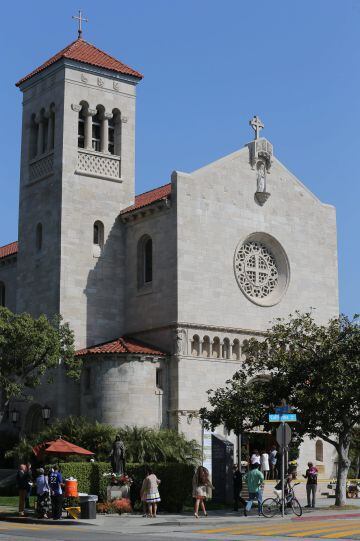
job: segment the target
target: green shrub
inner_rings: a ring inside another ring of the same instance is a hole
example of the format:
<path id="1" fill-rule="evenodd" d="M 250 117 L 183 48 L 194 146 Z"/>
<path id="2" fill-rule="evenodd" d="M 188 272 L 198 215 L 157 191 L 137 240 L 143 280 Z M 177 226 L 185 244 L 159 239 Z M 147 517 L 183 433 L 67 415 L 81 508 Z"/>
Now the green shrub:
<path id="1" fill-rule="evenodd" d="M 161 509 L 171 512 L 177 512 L 181 511 L 186 500 L 191 493 L 193 471 L 193 466 L 185 464 L 173 463 L 166 464 L 150 464 L 157 476 L 161 481 L 159 488 L 161 499 Z M 102 475 L 111 471 L 109 463 L 99 462 L 89 463 L 69 462 L 60 464 L 61 471 L 64 478 L 73 477 L 77 479 L 79 491 L 98 495 L 100 501 L 106 501 L 107 494 L 106 493 L 109 479 Z M 134 487 L 136 496 L 138 497 L 143 478 L 145 477 L 146 466 L 138 464 L 128 464 L 126 468 L 126 472 L 134 481 Z"/>

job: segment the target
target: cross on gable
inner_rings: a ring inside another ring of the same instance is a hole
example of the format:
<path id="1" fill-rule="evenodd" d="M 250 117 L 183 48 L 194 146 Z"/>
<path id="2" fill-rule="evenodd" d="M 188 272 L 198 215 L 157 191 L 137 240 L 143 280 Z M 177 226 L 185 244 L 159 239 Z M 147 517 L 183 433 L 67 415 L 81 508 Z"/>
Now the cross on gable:
<path id="1" fill-rule="evenodd" d="M 254 130 L 255 132 L 255 140 L 259 138 L 260 131 L 264 128 L 264 125 L 260 119 L 257 115 L 253 115 L 255 116 L 249 121 L 249 123 Z"/>
<path id="2" fill-rule="evenodd" d="M 72 16 L 73 19 L 78 20 L 78 38 L 81 38 L 82 34 L 82 22 L 88 22 L 88 19 L 82 17 L 82 12 L 80 9 L 78 12 L 78 16 Z"/>

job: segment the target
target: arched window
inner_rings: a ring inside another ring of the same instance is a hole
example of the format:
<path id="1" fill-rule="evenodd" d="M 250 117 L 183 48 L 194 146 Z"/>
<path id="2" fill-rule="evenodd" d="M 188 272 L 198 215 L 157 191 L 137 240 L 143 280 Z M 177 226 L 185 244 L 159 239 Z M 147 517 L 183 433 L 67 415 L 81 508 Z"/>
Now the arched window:
<path id="1" fill-rule="evenodd" d="M 317 440 L 315 446 L 315 453 L 316 461 L 319 462 L 323 462 L 324 458 L 323 453 L 323 443 L 321 440 Z"/>
<path id="2" fill-rule="evenodd" d="M 38 126 L 38 124 L 35 120 L 36 116 L 34 113 L 31 117 L 30 124 L 30 143 L 29 147 L 30 151 L 29 155 L 30 159 L 34 159 L 36 157 L 37 151 Z"/>
<path id="3" fill-rule="evenodd" d="M 79 112 L 78 117 L 78 147 L 80 148 L 84 148 L 85 146 L 85 118 L 84 113 L 82 108 Z"/>
<path id="4" fill-rule="evenodd" d="M 198 335 L 194 335 L 192 341 L 191 349 L 193 357 L 194 356 L 199 356 L 200 352 L 200 340 Z"/>
<path id="5" fill-rule="evenodd" d="M 240 358 L 240 344 L 238 339 L 236 339 L 233 341 L 232 348 L 232 359 L 235 360 L 239 360 Z"/>
<path id="6" fill-rule="evenodd" d="M 212 345 L 212 357 L 215 358 L 219 358 L 220 356 L 220 339 L 217 337 L 216 336 L 213 340 Z"/>
<path id="7" fill-rule="evenodd" d="M 204 336 L 202 343 L 202 356 L 205 357 L 210 357 L 210 340 L 209 336 Z"/>
<path id="8" fill-rule="evenodd" d="M 5 307 L 5 284 L 2 282 L 0 282 L 0 306 Z"/>
<path id="9" fill-rule="evenodd" d="M 229 338 L 225 338 L 223 342 L 222 349 L 222 357 L 225 359 L 230 359 L 230 342 Z"/>
<path id="10" fill-rule="evenodd" d="M 93 116 L 92 121 L 92 149 L 96 151 L 100 151 L 101 149 L 101 116 L 99 112 L 99 110 L 96 115 Z"/>
<path id="11" fill-rule="evenodd" d="M 38 223 L 36 227 L 36 249 L 39 253 L 42 249 L 43 237 L 43 231 L 42 224 L 40 223 Z"/>
<path id="12" fill-rule="evenodd" d="M 117 109 L 112 110 L 112 117 L 109 121 L 108 128 L 109 135 L 108 136 L 108 149 L 109 153 L 119 156 L 121 155 L 121 112 Z"/>
<path id="13" fill-rule="evenodd" d="M 100 221 L 95 221 L 94 225 L 93 226 L 93 244 L 99 246 L 99 247 L 103 247 L 104 243 L 104 226 L 102 222 Z"/>
<path id="14" fill-rule="evenodd" d="M 143 287 L 152 283 L 153 277 L 153 245 L 151 237 L 145 235 L 139 240 L 138 247 L 138 286 L 139 288 Z"/>

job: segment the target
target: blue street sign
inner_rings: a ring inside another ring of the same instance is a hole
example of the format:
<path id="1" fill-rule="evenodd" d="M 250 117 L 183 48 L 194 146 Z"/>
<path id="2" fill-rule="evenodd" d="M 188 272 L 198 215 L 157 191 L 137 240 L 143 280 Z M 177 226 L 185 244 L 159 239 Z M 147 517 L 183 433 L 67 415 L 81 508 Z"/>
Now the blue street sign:
<path id="1" fill-rule="evenodd" d="M 281 414 L 275 413 L 277 414 L 269 414 L 269 422 L 296 422 L 297 418 L 296 414 L 292 414 L 286 413 Z"/>

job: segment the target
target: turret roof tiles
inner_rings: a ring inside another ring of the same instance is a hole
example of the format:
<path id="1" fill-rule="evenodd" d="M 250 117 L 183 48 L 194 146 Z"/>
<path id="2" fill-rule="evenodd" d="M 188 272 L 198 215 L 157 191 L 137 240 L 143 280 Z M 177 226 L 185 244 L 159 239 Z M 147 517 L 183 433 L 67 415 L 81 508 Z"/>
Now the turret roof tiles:
<path id="1" fill-rule="evenodd" d="M 142 79 L 142 74 L 128 66 L 91 44 L 80 38 L 79 38 L 53 56 L 40 66 L 21 79 L 15 85 L 19 86 L 24 82 L 45 69 L 59 60 L 65 58 L 120 73 Z"/>
<path id="2" fill-rule="evenodd" d="M 132 338 L 126 337 L 120 337 L 118 339 L 101 344 L 86 348 L 77 351 L 75 355 L 78 356 L 101 354 L 127 353 L 148 355 L 165 356 L 165 352 L 161 351 Z"/>

